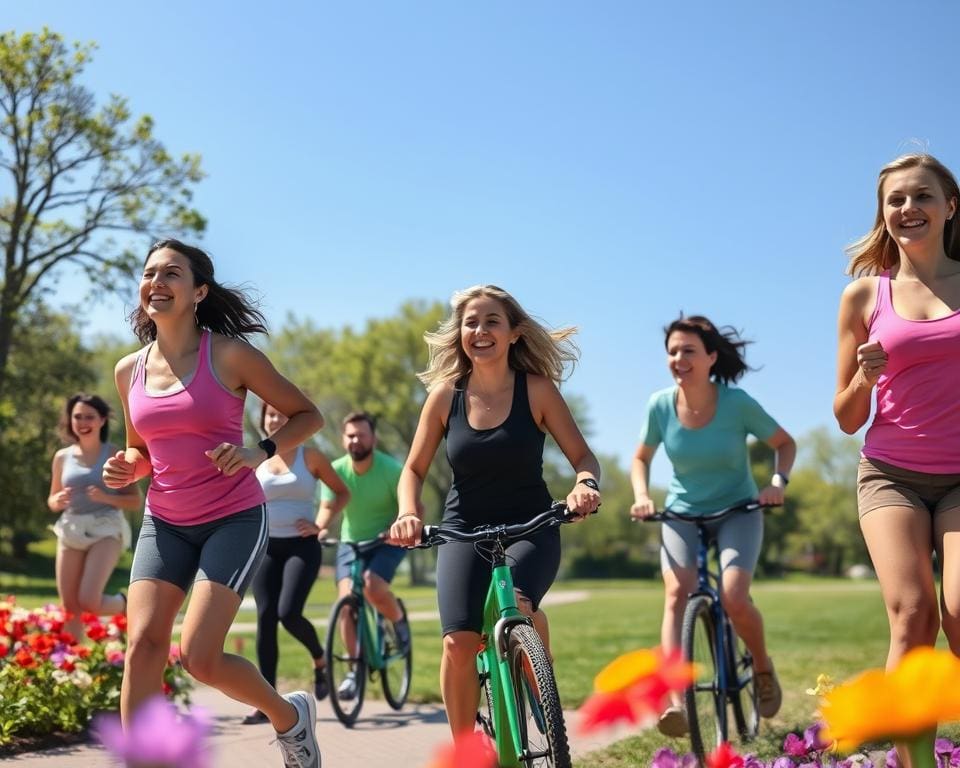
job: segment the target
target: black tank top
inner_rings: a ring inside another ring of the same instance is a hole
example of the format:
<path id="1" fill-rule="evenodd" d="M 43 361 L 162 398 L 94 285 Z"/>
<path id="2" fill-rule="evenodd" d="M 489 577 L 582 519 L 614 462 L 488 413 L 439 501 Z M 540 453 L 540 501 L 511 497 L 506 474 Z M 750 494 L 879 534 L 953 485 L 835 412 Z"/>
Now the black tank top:
<path id="1" fill-rule="evenodd" d="M 443 522 L 466 528 L 491 523 L 495 524 L 524 522 L 548 508 L 552 500 L 542 476 L 542 464 L 545 435 L 534 421 L 529 404 L 526 373 L 517 370 L 515 374 L 512 404 L 506 420 L 499 426 L 489 429 L 476 430 L 468 423 L 465 404 L 466 378 L 456 383 L 446 430 L 446 455 L 453 472 L 453 482 L 446 499 Z"/>

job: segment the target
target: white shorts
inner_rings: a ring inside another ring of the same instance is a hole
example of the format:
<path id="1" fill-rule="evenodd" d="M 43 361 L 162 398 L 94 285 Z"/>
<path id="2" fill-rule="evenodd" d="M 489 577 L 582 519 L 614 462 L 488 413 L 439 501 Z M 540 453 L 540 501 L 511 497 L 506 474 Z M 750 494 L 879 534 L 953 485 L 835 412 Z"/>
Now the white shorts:
<path id="1" fill-rule="evenodd" d="M 77 515 L 64 512 L 50 528 L 56 535 L 60 544 L 66 548 L 84 551 L 88 550 L 92 545 L 105 538 L 116 538 L 121 541 L 123 549 L 128 549 L 131 544 L 131 528 L 122 511 L 115 509 L 108 511 Z"/>

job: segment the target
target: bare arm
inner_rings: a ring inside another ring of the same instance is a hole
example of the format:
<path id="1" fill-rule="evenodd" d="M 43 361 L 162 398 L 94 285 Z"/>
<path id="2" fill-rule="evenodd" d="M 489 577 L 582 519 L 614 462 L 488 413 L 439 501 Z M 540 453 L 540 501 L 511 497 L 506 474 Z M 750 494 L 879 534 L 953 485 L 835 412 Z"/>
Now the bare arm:
<path id="1" fill-rule="evenodd" d="M 775 476 L 769 485 L 761 490 L 757 500 L 762 504 L 779 505 L 783 503 L 785 486 L 776 475 L 788 476 L 793 466 L 796 456 L 796 444 L 793 438 L 782 428 L 778 428 L 774 435 L 765 441 L 775 452 L 775 459 L 774 468 Z"/>
<path id="2" fill-rule="evenodd" d="M 886 355 L 878 343 L 869 343 L 866 316 L 876 292 L 876 278 L 861 278 L 848 285 L 841 296 L 838 320 L 837 386 L 834 401 L 834 413 L 840 427 L 845 433 L 853 434 L 865 424 L 870 414 L 872 389 L 885 367 Z"/>
<path id="3" fill-rule="evenodd" d="M 52 466 L 52 470 L 50 490 L 48 495 L 47 504 L 51 512 L 57 513 L 61 512 L 69 506 L 70 496 L 70 491 L 62 485 L 62 472 L 64 460 L 64 454 L 62 450 L 58 450 L 53 457 Z"/>
<path id="4" fill-rule="evenodd" d="M 573 488 L 567 497 L 566 502 L 571 511 L 581 516 L 589 514 L 597 509 L 600 503 L 600 492 L 581 482 L 589 479 L 598 484 L 600 479 L 600 468 L 599 463 L 584 439 L 565 401 L 554 383 L 545 377 L 528 375 L 528 385 L 531 396 L 531 406 L 537 420 L 553 437 L 576 473 L 576 479 Z"/>
<path id="5" fill-rule="evenodd" d="M 214 336 L 214 357 L 218 374 L 225 385 L 239 392 L 248 390 L 286 416 L 289 420 L 269 438 L 275 443 L 277 452 L 282 452 L 300 445 L 323 426 L 323 419 L 318 409 L 301 390 L 278 372 L 264 354 L 244 341 Z M 249 448 L 222 443 L 206 453 L 224 474 L 231 475 L 243 467 L 254 468 L 267 458 L 266 451 L 258 447 Z"/>
<path id="6" fill-rule="evenodd" d="M 422 486 L 445 431 L 445 422 L 453 396 L 453 387 L 449 383 L 436 388 L 429 393 L 423 406 L 415 435 L 398 483 L 398 518 L 390 529 L 389 540 L 404 546 L 412 546 L 418 542 L 422 524 L 423 507 L 421 500 Z"/>
<path id="7" fill-rule="evenodd" d="M 137 353 L 133 353 L 121 359 L 115 367 L 115 381 L 123 409 L 125 422 L 127 446 L 125 451 L 119 451 L 105 462 L 103 473 L 104 482 L 107 487 L 115 489 L 124 488 L 151 474 L 152 470 L 145 441 L 137 432 L 130 419 L 128 400 L 131 379 L 136 362 Z"/>
<path id="8" fill-rule="evenodd" d="M 350 498 L 350 492 L 325 455 L 314 448 L 307 448 L 305 452 L 305 458 L 308 468 L 313 476 L 320 481 L 334 493 L 334 499 L 321 501 L 315 521 L 315 530 L 308 530 L 309 534 L 325 537 L 332 522 L 348 503 Z"/>
<path id="9" fill-rule="evenodd" d="M 631 507 L 630 514 L 634 519 L 642 519 L 655 514 L 655 506 L 650 496 L 649 489 L 649 483 L 650 465 L 657 449 L 657 446 L 651 446 L 641 443 L 636 450 L 631 465 L 630 477 L 634 495 L 634 503 Z"/>

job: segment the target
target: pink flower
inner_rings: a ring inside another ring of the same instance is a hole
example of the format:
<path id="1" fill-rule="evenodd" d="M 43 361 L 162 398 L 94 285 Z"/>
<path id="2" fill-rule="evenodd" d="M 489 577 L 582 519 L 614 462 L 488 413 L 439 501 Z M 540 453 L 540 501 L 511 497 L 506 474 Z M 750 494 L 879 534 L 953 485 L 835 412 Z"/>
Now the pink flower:
<path id="1" fill-rule="evenodd" d="M 785 739 L 783 745 L 783 749 L 786 754 L 793 757 L 801 757 L 807 755 L 808 748 L 803 738 L 794 733 L 789 733 Z"/>
<path id="2" fill-rule="evenodd" d="M 94 731 L 98 739 L 111 754 L 129 764 L 141 764 L 165 768 L 210 768 L 212 755 L 205 739 L 211 728 L 210 718 L 204 711 L 197 709 L 186 715 L 180 715 L 174 706 L 160 697 L 154 697 L 142 705 L 133 716 L 130 726 L 125 732 L 116 715 L 100 715 L 95 720 Z"/>

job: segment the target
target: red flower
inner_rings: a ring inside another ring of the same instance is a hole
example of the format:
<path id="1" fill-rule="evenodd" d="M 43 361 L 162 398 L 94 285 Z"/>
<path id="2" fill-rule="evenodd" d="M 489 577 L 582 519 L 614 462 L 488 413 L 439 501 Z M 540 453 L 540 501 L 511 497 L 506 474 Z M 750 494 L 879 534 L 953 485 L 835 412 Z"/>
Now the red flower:
<path id="1" fill-rule="evenodd" d="M 0 658 L 5 657 L 9 651 L 9 646 L 1 642 L 0 643 Z"/>
<path id="2" fill-rule="evenodd" d="M 77 644 L 70 647 L 69 651 L 80 658 L 85 659 L 89 657 L 91 653 L 91 649 L 89 647 Z"/>
<path id="3" fill-rule="evenodd" d="M 495 768 L 497 764 L 495 754 L 489 739 L 481 731 L 473 731 L 456 737 L 453 744 L 442 747 L 436 751 L 433 761 L 429 764 L 427 768 Z"/>
<path id="4" fill-rule="evenodd" d="M 38 664 L 35 658 L 26 647 L 21 647 L 15 655 L 14 660 L 21 667 L 27 669 L 36 668 Z"/>
<path id="5" fill-rule="evenodd" d="M 723 742 L 706 758 L 707 768 L 743 768 L 744 764 L 744 758 L 737 753 L 728 742 Z"/>
<path id="6" fill-rule="evenodd" d="M 40 655 L 45 656 L 49 655 L 55 648 L 57 644 L 57 638 L 51 635 L 34 632 L 24 637 L 24 640 L 34 652 Z"/>
<path id="7" fill-rule="evenodd" d="M 173 691 L 173 687 L 168 683 L 164 681 L 162 685 L 162 689 L 165 696 L 170 696 Z"/>
<path id="8" fill-rule="evenodd" d="M 127 628 L 127 617 L 123 614 L 117 614 L 111 618 L 111 623 L 119 630 L 124 632 Z"/>
<path id="9" fill-rule="evenodd" d="M 99 619 L 98 615 L 92 612 L 81 612 L 81 622 L 88 625 L 95 624 L 99 624 Z"/>
<path id="10" fill-rule="evenodd" d="M 694 679 L 694 666 L 684 661 L 679 651 L 667 654 L 658 649 L 640 650 L 622 655 L 609 664 L 595 678 L 595 693 L 581 706 L 580 732 L 588 732 L 623 722 L 633 725 L 643 724 L 652 719 L 668 705 L 671 691 L 684 691 Z"/>
<path id="11" fill-rule="evenodd" d="M 59 666 L 60 669 L 66 672 L 73 672 L 76 668 L 76 664 L 72 661 L 64 660 Z"/>
<path id="12" fill-rule="evenodd" d="M 10 636 L 15 641 L 21 640 L 27 632 L 27 623 L 24 621 L 13 621 Z"/>
<path id="13" fill-rule="evenodd" d="M 87 636 L 93 641 L 98 642 L 106 638 L 108 635 L 106 628 L 98 622 L 87 626 L 86 631 Z"/>
<path id="14" fill-rule="evenodd" d="M 59 642 L 63 644 L 68 646 L 75 645 L 77 641 L 73 634 L 66 632 L 60 631 L 58 637 Z"/>

